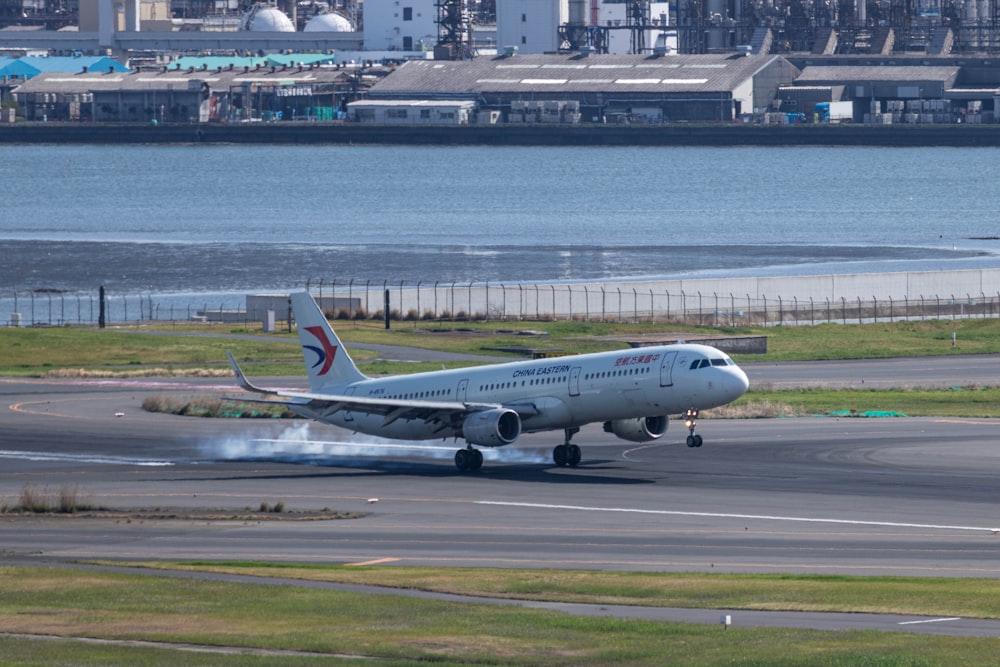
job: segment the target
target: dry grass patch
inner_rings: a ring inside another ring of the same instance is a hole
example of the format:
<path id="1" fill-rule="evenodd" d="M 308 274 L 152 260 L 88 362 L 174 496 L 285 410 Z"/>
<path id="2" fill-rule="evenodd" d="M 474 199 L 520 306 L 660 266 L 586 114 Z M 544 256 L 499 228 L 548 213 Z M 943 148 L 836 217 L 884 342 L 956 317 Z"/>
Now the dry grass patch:
<path id="1" fill-rule="evenodd" d="M 156 377 L 200 377 L 205 378 L 232 377 L 232 372 L 228 367 L 224 369 L 190 368 L 173 368 L 158 367 L 152 368 L 125 370 L 99 369 L 67 368 L 48 371 L 40 374 L 40 378 L 73 379 L 84 379 L 115 378 L 122 379 Z"/>

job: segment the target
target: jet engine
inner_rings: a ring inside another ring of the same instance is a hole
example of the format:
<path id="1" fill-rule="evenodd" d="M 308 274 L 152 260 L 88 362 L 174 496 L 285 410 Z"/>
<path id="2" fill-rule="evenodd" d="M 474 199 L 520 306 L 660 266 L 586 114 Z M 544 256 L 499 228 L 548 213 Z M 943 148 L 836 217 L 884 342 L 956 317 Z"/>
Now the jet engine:
<path id="1" fill-rule="evenodd" d="M 466 417 L 462 425 L 462 434 L 466 441 L 471 444 L 489 447 L 498 447 L 513 443 L 521 433 L 521 421 L 519 415 L 513 410 L 499 408 L 473 413 Z"/>
<path id="2" fill-rule="evenodd" d="M 667 429 L 669 419 L 665 416 L 615 420 L 604 423 L 604 431 L 612 433 L 619 438 L 633 442 L 644 442 L 656 439 L 664 435 Z"/>

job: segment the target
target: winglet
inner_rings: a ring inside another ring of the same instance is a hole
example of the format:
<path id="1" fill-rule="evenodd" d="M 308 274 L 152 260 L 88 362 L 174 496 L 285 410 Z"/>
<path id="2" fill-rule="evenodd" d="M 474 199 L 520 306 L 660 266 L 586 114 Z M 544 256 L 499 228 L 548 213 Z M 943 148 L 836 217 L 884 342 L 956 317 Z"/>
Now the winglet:
<path id="1" fill-rule="evenodd" d="M 244 390 L 252 392 L 267 394 L 278 394 L 273 390 L 262 388 L 252 384 L 246 377 L 233 355 L 229 350 L 225 350 L 236 379 L 238 383 Z"/>

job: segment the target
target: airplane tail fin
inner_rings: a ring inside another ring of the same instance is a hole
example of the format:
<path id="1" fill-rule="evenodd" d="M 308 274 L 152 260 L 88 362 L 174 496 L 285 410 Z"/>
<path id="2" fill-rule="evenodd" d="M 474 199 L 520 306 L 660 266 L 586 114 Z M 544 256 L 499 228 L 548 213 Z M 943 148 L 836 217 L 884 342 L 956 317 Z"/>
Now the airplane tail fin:
<path id="1" fill-rule="evenodd" d="M 329 386 L 347 384 L 366 379 L 356 366 L 311 295 L 307 291 L 291 294 L 292 309 L 298 326 L 299 336 L 312 391 L 317 391 Z"/>

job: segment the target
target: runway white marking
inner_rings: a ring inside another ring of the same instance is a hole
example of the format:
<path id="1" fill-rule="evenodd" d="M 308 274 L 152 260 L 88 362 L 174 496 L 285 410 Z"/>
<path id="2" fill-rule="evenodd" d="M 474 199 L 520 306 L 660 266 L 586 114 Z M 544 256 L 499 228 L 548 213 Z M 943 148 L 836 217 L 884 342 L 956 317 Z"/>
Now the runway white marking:
<path id="1" fill-rule="evenodd" d="M 509 501 L 474 501 L 478 504 L 543 509 L 628 513 L 673 516 L 744 519 L 810 523 L 901 528 L 908 528 L 987 532 L 994 533 L 999 529 L 985 527 L 874 521 L 846 519 L 818 518 L 771 515 L 752 515 L 746 514 L 695 512 L 630 508 L 596 507 L 513 502 Z"/>
<path id="2" fill-rule="evenodd" d="M 898 625 L 903 625 L 926 624 L 930 623 L 947 622 L 963 620 L 959 617 L 951 617 L 949 618 L 942 618 L 923 620 L 903 622 L 898 623 Z"/>
<path id="3" fill-rule="evenodd" d="M 113 465 L 126 465 L 160 467 L 176 465 L 172 462 L 144 459 L 109 456 L 84 455 L 44 452 L 34 452 L 10 450 L 0 450 L 0 458 L 50 462 L 71 462 Z"/>

